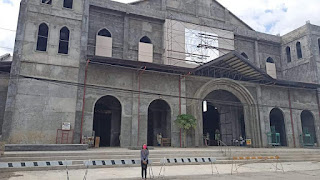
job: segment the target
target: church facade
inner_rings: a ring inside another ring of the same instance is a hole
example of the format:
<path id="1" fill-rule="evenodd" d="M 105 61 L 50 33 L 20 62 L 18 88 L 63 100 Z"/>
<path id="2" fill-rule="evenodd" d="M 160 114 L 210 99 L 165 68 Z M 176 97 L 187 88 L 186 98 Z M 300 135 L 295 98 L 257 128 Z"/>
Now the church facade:
<path id="1" fill-rule="evenodd" d="M 253 147 L 266 147 L 271 145 L 293 147 L 320 146 L 320 105 L 319 100 L 320 76 L 320 27 L 309 23 L 283 36 L 275 36 L 255 31 L 215 0 L 143 0 L 128 4 L 105 0 L 21 0 L 20 11 L 12 64 L 0 62 L 0 68 L 4 69 L 0 75 L 1 94 L 0 111 L 1 135 L 10 144 L 29 144 L 82 143 L 91 137 L 100 137 L 100 146 L 116 146 L 127 147 L 140 146 L 145 143 L 151 146 L 157 145 L 157 134 L 161 134 L 174 147 L 181 147 L 181 131 L 175 123 L 176 117 L 180 114 L 191 114 L 197 119 L 197 126 L 187 137 L 187 146 L 203 146 L 205 137 L 209 135 L 211 140 L 208 145 L 218 145 L 214 139 L 216 132 L 220 133 L 221 141 L 229 146 L 236 145 L 242 139 L 251 140 Z"/>

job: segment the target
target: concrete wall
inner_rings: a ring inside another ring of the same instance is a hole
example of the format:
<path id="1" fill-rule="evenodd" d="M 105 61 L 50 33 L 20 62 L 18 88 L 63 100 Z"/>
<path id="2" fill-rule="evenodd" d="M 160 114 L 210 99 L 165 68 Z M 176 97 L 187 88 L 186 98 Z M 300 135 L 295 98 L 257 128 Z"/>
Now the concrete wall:
<path id="1" fill-rule="evenodd" d="M 317 37 L 320 37 L 319 28 L 310 24 L 307 24 L 287 34 L 282 37 L 282 46 L 281 50 L 282 54 L 282 67 L 284 79 L 295 81 L 300 81 L 314 83 L 319 83 L 319 78 L 318 71 L 317 60 L 319 60 L 319 54 L 316 48 L 317 41 Z M 298 60 L 297 54 L 296 43 L 301 42 L 302 58 Z M 287 63 L 286 47 L 291 47 L 291 62 Z"/>
<path id="2" fill-rule="evenodd" d="M 9 79 L 9 75 L 7 74 L 1 74 L 0 72 L 0 134 L 2 134 L 2 128 L 4 117 L 5 108 L 7 96 L 8 85 Z"/>
<path id="3" fill-rule="evenodd" d="M 294 143 L 293 136 L 295 136 L 296 147 L 302 146 L 300 139 L 300 135 L 302 135 L 301 117 L 301 112 L 304 110 L 308 110 L 312 112 L 315 118 L 315 125 L 318 136 L 319 134 L 319 121 L 317 97 L 316 96 L 317 94 L 315 90 L 298 89 L 290 88 L 290 89 L 282 87 L 272 86 L 265 86 L 261 85 L 261 103 L 259 106 L 261 116 L 261 125 L 263 141 L 263 145 L 267 147 L 267 135 L 266 133 L 270 132 L 270 113 L 273 108 L 279 108 L 283 112 L 286 132 L 287 143 L 289 147 L 294 147 Z M 293 126 L 292 128 L 291 117 L 289 102 L 289 90 L 290 92 L 291 107 L 292 113 L 292 118 Z M 292 134 L 294 130 L 294 135 Z"/>
<path id="4" fill-rule="evenodd" d="M 138 116 L 139 98 L 137 90 L 138 90 L 138 75 L 137 71 L 126 70 L 117 68 L 108 67 L 101 65 L 90 65 L 88 71 L 88 78 L 87 82 L 88 84 L 86 96 L 84 123 L 84 135 L 91 135 L 92 133 L 93 124 L 94 106 L 97 100 L 104 96 L 109 95 L 116 97 L 120 102 L 122 107 L 121 124 L 121 147 L 137 146 L 138 138 L 139 133 L 139 146 L 144 143 L 147 143 L 147 131 L 148 109 L 150 103 L 157 99 L 161 99 L 167 102 L 171 110 L 171 137 L 173 146 L 179 146 L 179 131 L 173 121 L 179 113 L 179 98 L 178 100 L 179 89 L 178 76 L 165 75 L 156 73 L 150 73 L 146 72 L 141 75 L 140 80 L 141 84 L 140 103 L 140 112 L 139 124 L 138 121 Z M 91 85 L 99 86 L 99 88 L 95 88 Z M 140 125 L 138 134 L 138 124 Z M 96 78 L 98 77 L 104 77 L 102 78 Z"/>
<path id="5" fill-rule="evenodd" d="M 52 5 L 43 4 L 36 0 L 29 0 L 27 4 L 22 0 L 15 47 L 15 53 L 13 59 L 13 68 L 12 73 L 21 75 L 28 78 L 21 78 L 18 80 L 11 80 L 7 100 L 5 121 L 3 128 L 5 137 L 9 143 L 28 143 L 32 144 L 45 143 L 56 143 L 56 131 L 61 128 L 62 122 L 70 122 L 73 130 L 75 123 L 75 114 L 77 85 L 66 85 L 61 82 L 77 82 L 80 56 L 81 27 L 82 23 L 83 1 L 79 1 L 73 5 L 73 9 L 67 9 L 63 8 L 63 0 L 53 1 Z M 49 32 L 47 52 L 40 52 L 36 51 L 38 27 L 40 23 L 46 23 L 49 27 Z M 65 26 L 70 29 L 69 52 L 67 55 L 58 54 L 59 38 L 60 29 Z M 57 83 L 39 80 L 32 79 L 33 77 L 50 80 L 55 80 Z"/>

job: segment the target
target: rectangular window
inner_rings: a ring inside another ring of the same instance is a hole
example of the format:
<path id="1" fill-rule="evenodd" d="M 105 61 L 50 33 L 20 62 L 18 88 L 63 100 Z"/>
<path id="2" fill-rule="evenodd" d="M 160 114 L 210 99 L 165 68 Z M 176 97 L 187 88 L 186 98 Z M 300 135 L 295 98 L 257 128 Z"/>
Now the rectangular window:
<path id="1" fill-rule="evenodd" d="M 60 40 L 59 46 L 59 50 L 58 53 L 63 54 L 68 54 L 68 43 L 69 45 L 68 41 L 66 41 Z"/>
<path id="2" fill-rule="evenodd" d="M 64 0 L 64 2 L 63 7 L 67 8 L 72 9 L 73 5 L 73 0 Z"/>

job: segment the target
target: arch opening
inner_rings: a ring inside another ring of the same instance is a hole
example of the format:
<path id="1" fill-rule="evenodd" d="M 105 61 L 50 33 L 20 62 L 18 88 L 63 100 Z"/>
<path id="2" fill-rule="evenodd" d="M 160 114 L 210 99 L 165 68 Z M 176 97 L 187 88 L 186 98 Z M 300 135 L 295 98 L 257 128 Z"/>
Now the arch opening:
<path id="1" fill-rule="evenodd" d="M 298 42 L 296 44 L 297 55 L 298 59 L 301 59 L 303 57 L 302 54 L 301 44 L 302 43 Z"/>
<path id="2" fill-rule="evenodd" d="M 229 146 L 234 146 L 245 145 L 244 140 L 246 137 L 244 117 L 244 109 L 242 104 L 238 98 L 233 94 L 225 90 L 215 90 L 207 95 L 204 100 L 208 102 L 208 107 L 206 112 L 203 112 L 203 134 L 204 144 L 210 146 L 215 146 L 219 145 L 219 140 L 220 140 Z"/>
<path id="3" fill-rule="evenodd" d="M 145 36 L 141 38 L 140 41 L 140 42 L 145 43 L 152 44 L 152 43 L 149 37 Z"/>
<path id="4" fill-rule="evenodd" d="M 103 29 L 98 32 L 98 36 L 110 37 L 111 39 L 111 34 L 109 30 L 108 32 L 108 30 L 104 28 L 105 29 Z"/>
<path id="5" fill-rule="evenodd" d="M 269 138 L 268 143 L 275 146 L 287 146 L 286 132 L 285 127 L 284 116 L 281 110 L 277 108 L 273 108 L 275 109 L 272 109 L 269 116 L 270 120 L 270 127 L 271 131 L 269 134 Z"/>
<path id="6" fill-rule="evenodd" d="M 243 52 L 243 53 L 240 54 L 247 59 L 249 59 L 246 53 Z"/>
<path id="7" fill-rule="evenodd" d="M 49 28 L 47 25 L 48 24 L 43 23 L 39 25 L 38 33 L 37 46 L 36 50 L 41 51 L 47 51 L 47 44 L 48 40 Z"/>
<path id="8" fill-rule="evenodd" d="M 312 113 L 310 111 L 304 110 L 301 114 L 302 134 L 302 139 L 304 146 L 314 146 L 316 142 L 317 143 L 315 127 L 314 122 L 314 117 Z"/>
<path id="9" fill-rule="evenodd" d="M 157 140 L 157 135 L 161 133 L 162 139 L 166 139 L 171 142 L 171 111 L 170 107 L 166 101 L 158 99 L 158 100 L 153 101 L 149 106 L 148 111 L 148 117 L 147 142 L 148 146 L 155 146 L 159 145 L 158 138 Z"/>
<path id="10" fill-rule="evenodd" d="M 69 40 L 70 32 L 68 28 L 67 27 L 63 27 L 60 31 L 60 33 L 59 48 L 58 53 L 63 54 L 68 54 L 69 50 Z"/>
<path id="11" fill-rule="evenodd" d="M 287 61 L 289 64 L 291 61 L 291 51 L 290 47 L 286 47 L 286 51 Z"/>
<path id="12" fill-rule="evenodd" d="M 121 116 L 122 108 L 120 103 L 118 99 L 112 96 L 105 96 L 101 98 L 96 102 L 94 110 L 93 129 L 95 137 L 100 137 L 100 147 L 116 147 L 120 146 L 120 142 L 121 122 Z"/>

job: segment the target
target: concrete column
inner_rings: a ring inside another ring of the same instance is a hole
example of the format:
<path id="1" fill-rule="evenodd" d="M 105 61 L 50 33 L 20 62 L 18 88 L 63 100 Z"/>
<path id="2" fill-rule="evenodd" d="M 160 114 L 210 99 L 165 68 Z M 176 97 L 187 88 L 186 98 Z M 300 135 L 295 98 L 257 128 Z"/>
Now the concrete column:
<path id="1" fill-rule="evenodd" d="M 166 11 L 166 0 L 161 0 L 161 9 L 162 11 Z"/>
<path id="2" fill-rule="evenodd" d="M 130 30 L 129 25 L 129 16 L 128 18 L 127 13 L 124 17 L 124 31 L 123 46 L 123 59 L 128 59 L 128 46 L 129 30 Z"/>
<path id="3" fill-rule="evenodd" d="M 259 49 L 258 38 L 255 42 L 255 63 L 258 68 L 261 68 L 259 56 Z"/>
<path id="4" fill-rule="evenodd" d="M 131 142 L 131 146 L 137 146 L 138 136 L 137 137 L 138 133 L 138 94 L 136 93 L 132 93 L 132 127 Z M 138 90 L 138 78 L 137 73 L 132 73 L 132 79 L 133 85 L 132 89 L 134 90 Z"/>
<path id="5" fill-rule="evenodd" d="M 261 134 L 262 140 L 261 144 L 263 147 L 267 147 L 268 145 L 268 141 L 267 132 L 270 131 L 270 123 L 268 118 L 268 121 L 264 119 L 263 115 L 263 111 L 260 110 L 262 103 L 262 97 L 261 86 L 259 85 L 256 86 L 257 95 L 257 99 L 258 113 L 258 117 L 257 117 L 260 122 Z"/>
<path id="6" fill-rule="evenodd" d="M 315 130 L 317 139 L 317 144 L 319 148 L 320 146 L 320 89 L 317 89 L 316 93 L 317 97 L 318 109 L 318 114 L 314 114 L 315 119 L 314 117 Z"/>

